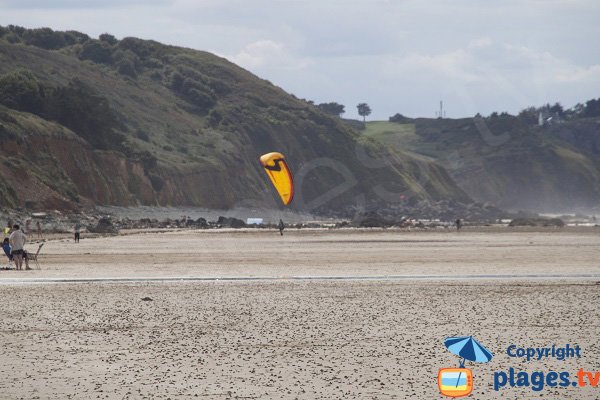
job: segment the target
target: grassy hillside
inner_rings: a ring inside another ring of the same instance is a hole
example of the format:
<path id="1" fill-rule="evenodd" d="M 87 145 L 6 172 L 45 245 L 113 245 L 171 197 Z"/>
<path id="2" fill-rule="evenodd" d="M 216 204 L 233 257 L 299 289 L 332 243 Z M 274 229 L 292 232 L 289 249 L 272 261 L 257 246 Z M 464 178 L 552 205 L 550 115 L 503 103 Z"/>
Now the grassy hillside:
<path id="1" fill-rule="evenodd" d="M 338 210 L 357 204 L 381 204 L 398 201 L 401 195 L 411 200 L 428 199 L 470 200 L 438 165 L 403 152 L 391 151 L 374 140 L 361 136 L 338 119 L 325 115 L 314 106 L 291 95 L 222 58 L 209 53 L 132 38 L 118 40 L 107 34 L 97 40 L 76 32 L 55 32 L 47 29 L 27 30 L 17 27 L 0 28 L 0 155 L 5 161 L 1 172 L 6 188 L 0 187 L 0 201 L 7 206 L 52 207 L 74 207 L 93 204 L 135 205 L 192 205 L 213 208 L 229 208 L 238 205 L 276 207 L 278 202 L 257 160 L 264 152 L 279 151 L 285 154 L 297 178 L 296 207 L 313 210 Z M 16 164 L 28 166 L 19 171 Z"/>
<path id="2" fill-rule="evenodd" d="M 541 127 L 524 123 L 518 118 L 506 115 L 491 118 L 467 119 L 416 119 L 406 123 L 374 122 L 368 123 L 363 135 L 398 150 L 420 155 L 443 165 L 457 183 L 476 201 L 491 202 L 508 209 L 529 209 L 539 211 L 565 211 L 577 209 L 598 207 L 600 203 L 600 119 L 586 118 Z"/>

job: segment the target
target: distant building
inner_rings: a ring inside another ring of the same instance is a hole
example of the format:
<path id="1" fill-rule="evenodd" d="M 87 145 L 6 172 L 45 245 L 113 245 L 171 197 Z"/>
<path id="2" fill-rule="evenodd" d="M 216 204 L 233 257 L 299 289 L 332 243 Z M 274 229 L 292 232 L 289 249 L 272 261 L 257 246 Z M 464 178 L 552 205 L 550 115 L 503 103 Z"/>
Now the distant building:
<path id="1" fill-rule="evenodd" d="M 540 109 L 538 116 L 538 125 L 541 126 L 551 125 L 553 124 L 560 123 L 564 122 L 563 118 L 557 113 L 553 113 L 546 107 Z"/>

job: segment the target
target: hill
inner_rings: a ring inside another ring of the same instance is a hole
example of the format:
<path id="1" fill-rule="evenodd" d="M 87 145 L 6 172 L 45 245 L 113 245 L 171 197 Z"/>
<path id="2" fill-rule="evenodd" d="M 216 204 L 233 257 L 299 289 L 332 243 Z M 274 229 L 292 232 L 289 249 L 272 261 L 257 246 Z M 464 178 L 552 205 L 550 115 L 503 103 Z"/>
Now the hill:
<path id="1" fill-rule="evenodd" d="M 491 202 L 505 209 L 525 209 L 540 212 L 559 212 L 597 208 L 600 202 L 600 118 L 584 118 L 543 126 L 523 122 L 520 118 L 508 115 L 496 115 L 486 118 L 442 119 L 415 119 L 404 123 L 382 122 L 368 123 L 363 135 L 391 147 L 414 153 L 443 165 L 460 187 L 475 200 L 482 202 Z"/>
<path id="2" fill-rule="evenodd" d="M 375 204 L 381 205 L 395 202 L 449 199 L 464 202 L 472 201 L 449 177 L 445 170 L 435 163 L 399 150 L 394 151 L 358 133 L 338 119 L 327 115 L 308 102 L 298 99 L 272 84 L 213 54 L 134 38 L 117 39 L 106 33 L 96 40 L 78 32 L 57 32 L 47 28 L 32 29 L 11 26 L 0 29 L 0 201 L 5 207 L 52 208 L 74 208 L 93 205 L 185 205 L 224 209 L 239 206 L 278 207 L 278 202 L 257 160 L 264 152 L 279 151 L 285 154 L 296 177 L 297 190 L 294 207 L 308 211 L 337 211 Z"/>

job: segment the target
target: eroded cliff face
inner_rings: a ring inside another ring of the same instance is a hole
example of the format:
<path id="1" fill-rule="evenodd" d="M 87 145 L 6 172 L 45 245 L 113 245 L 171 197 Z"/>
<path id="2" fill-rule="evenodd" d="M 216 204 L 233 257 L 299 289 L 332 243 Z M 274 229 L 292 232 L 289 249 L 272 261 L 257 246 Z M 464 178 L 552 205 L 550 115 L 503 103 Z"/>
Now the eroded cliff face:
<path id="1" fill-rule="evenodd" d="M 156 197 L 148 177 L 144 175 L 143 167 L 137 163 L 131 162 L 116 154 L 110 152 L 94 151 L 89 145 L 75 137 L 63 136 L 27 136 L 18 140 L 3 140 L 0 149 L 0 154 L 3 160 L 0 169 L 6 189 L 2 194 L 2 202 L 7 206 L 12 207 L 72 209 L 81 205 L 106 204 L 132 205 L 141 203 L 152 204 Z"/>
<path id="2" fill-rule="evenodd" d="M 0 164 L 0 199 L 6 207 L 69 208 L 93 205 L 180 205 L 225 209 L 237 206 L 275 208 L 281 205 L 257 160 L 263 153 L 275 151 L 283 152 L 298 179 L 292 208 L 311 212 L 348 210 L 357 205 L 388 204 L 398 202 L 449 199 L 466 202 L 471 200 L 439 165 L 361 138 L 359 134 L 336 117 L 325 114 L 311 103 L 296 97 L 213 54 L 128 37 L 111 44 L 78 34 L 76 43 L 66 43 L 59 49 L 9 42 L 0 37 L 0 86 L 12 91 L 9 96 L 0 96 Z M 123 74 L 117 63 L 124 52 L 135 60 L 133 74 Z M 106 56 L 99 59 L 85 50 L 102 48 Z"/>
<path id="3" fill-rule="evenodd" d="M 0 187 L 0 201 L 4 207 L 25 207 L 35 209 L 72 209 L 99 204 L 128 206 L 137 205 L 201 205 L 211 208 L 230 208 L 240 201 L 224 182 L 240 179 L 235 176 L 226 176 L 227 171 L 217 165 L 193 165 L 176 168 L 158 165 L 149 172 L 140 161 L 129 159 L 119 152 L 94 150 L 88 143 L 60 125 L 43 120 L 33 115 L 3 109 L 0 115 L 0 173 L 3 177 Z"/>

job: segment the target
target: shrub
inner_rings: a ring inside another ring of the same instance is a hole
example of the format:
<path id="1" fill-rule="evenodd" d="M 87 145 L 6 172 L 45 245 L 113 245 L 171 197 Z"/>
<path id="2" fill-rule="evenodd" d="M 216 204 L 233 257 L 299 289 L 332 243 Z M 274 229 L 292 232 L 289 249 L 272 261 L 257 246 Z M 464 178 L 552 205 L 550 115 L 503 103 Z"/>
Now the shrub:
<path id="1" fill-rule="evenodd" d="M 174 71 L 171 75 L 169 80 L 169 84 L 170 88 L 176 92 L 180 92 L 182 88 L 183 84 L 184 78 L 182 74 L 176 71 Z"/>
<path id="2" fill-rule="evenodd" d="M 106 33 L 104 33 L 100 35 L 99 38 L 100 41 L 108 43 L 110 45 L 114 45 L 118 43 L 118 41 L 113 35 Z"/>
<path id="3" fill-rule="evenodd" d="M 134 63 L 131 59 L 121 59 L 117 64 L 117 69 L 120 74 L 131 77 L 132 78 L 137 78 L 137 72 Z"/>
<path id="4" fill-rule="evenodd" d="M 406 122 L 410 120 L 410 118 L 406 117 L 399 113 L 396 113 L 396 114 L 390 117 L 389 118 L 389 122 L 401 123 Z"/>
<path id="5" fill-rule="evenodd" d="M 93 40 L 91 40 L 84 43 L 81 51 L 79 54 L 79 58 L 83 60 L 88 60 L 92 61 L 96 63 L 107 64 L 112 64 L 112 49 L 106 43 Z"/>
<path id="6" fill-rule="evenodd" d="M 65 32 L 65 39 L 70 45 L 77 44 L 82 44 L 90 40 L 90 37 L 86 34 L 76 31 L 71 30 Z"/>
<path id="7" fill-rule="evenodd" d="M 139 58 L 145 59 L 158 52 L 156 51 L 161 45 L 155 42 L 132 37 L 127 37 L 118 42 L 118 47 L 124 50 L 128 50 L 136 54 Z"/>
<path id="8" fill-rule="evenodd" d="M 44 90 L 32 72 L 26 69 L 19 69 L 0 77 L 0 103 L 10 108 L 33 113 L 38 113 L 42 110 L 45 95 Z"/>
<path id="9" fill-rule="evenodd" d="M 149 135 L 145 132 L 139 129 L 135 132 L 136 137 L 140 139 L 141 140 L 148 142 L 150 141 L 150 139 Z"/>
<path id="10" fill-rule="evenodd" d="M 56 32 L 49 28 L 39 28 L 37 29 L 29 29 L 24 32 L 22 36 L 25 43 L 31 45 L 45 49 L 54 50 L 62 48 L 68 45 L 63 32 Z"/>
<path id="11" fill-rule="evenodd" d="M 20 43 L 21 42 L 21 38 L 16 34 L 13 32 L 11 32 L 9 33 L 3 37 L 6 41 L 12 44 Z"/>

